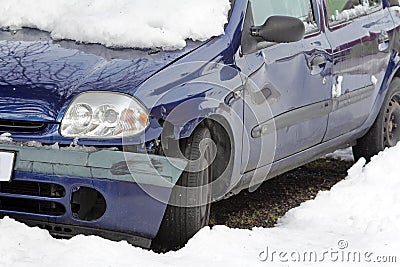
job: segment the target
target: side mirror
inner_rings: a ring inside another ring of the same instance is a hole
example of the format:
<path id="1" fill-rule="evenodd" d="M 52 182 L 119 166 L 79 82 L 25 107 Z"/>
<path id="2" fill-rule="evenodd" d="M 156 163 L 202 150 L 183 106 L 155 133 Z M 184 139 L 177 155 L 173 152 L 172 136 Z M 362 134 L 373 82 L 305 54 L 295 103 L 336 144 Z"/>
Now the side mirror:
<path id="1" fill-rule="evenodd" d="M 305 27 L 304 23 L 300 19 L 292 17 L 284 16 L 272 16 L 267 19 L 263 26 L 254 26 L 250 28 L 252 37 L 258 37 L 263 39 L 263 41 L 279 43 L 288 43 L 295 42 L 300 40 L 304 38 L 305 32 Z"/>

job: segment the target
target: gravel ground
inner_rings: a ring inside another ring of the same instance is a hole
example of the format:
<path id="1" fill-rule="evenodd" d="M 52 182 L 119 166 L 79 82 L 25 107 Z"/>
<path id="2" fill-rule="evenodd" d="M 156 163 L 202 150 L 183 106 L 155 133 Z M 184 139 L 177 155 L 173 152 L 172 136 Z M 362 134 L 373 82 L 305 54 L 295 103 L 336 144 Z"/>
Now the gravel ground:
<path id="1" fill-rule="evenodd" d="M 279 218 L 283 216 L 289 210 L 298 206 L 304 202 L 315 198 L 319 191 L 327 190 L 347 176 L 347 170 L 355 163 L 331 159 L 321 159 L 265 182 L 257 191 L 250 193 L 246 190 L 242 192 L 238 195 L 226 200 L 213 204 L 211 212 L 210 226 L 217 225 L 225 225 L 232 228 L 250 229 L 254 227 L 273 227 Z"/>

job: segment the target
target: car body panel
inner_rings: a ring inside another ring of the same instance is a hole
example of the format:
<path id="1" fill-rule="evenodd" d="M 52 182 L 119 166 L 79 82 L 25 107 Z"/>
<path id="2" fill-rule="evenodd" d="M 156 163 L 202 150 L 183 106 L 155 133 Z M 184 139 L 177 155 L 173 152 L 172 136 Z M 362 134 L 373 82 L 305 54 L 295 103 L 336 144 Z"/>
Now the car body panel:
<path id="1" fill-rule="evenodd" d="M 67 208 L 65 214 L 58 216 L 43 214 L 5 210 L 0 211 L 2 216 L 9 216 L 23 220 L 33 220 L 44 224 L 49 223 L 93 228 L 95 229 L 116 232 L 127 233 L 133 236 L 139 236 L 145 239 L 151 240 L 156 236 L 158 231 L 166 208 L 165 204 L 149 196 L 143 188 L 136 183 L 83 178 L 78 176 L 57 176 L 15 171 L 13 181 L 49 183 L 61 184 L 66 189 L 66 193 L 65 197 L 46 199 L 47 198 L 27 196 L 22 194 L 8 194 L 0 193 L 0 198 L 4 197 L 21 199 L 27 201 L 49 201 L 59 203 L 65 207 L 71 206 L 71 196 L 73 192 L 81 187 L 86 187 L 93 188 L 102 193 L 107 202 L 107 208 L 106 212 L 99 220 L 91 221 L 85 221 L 81 220 L 74 215 L 71 209 Z M 149 186 L 148 190 L 157 191 L 157 195 L 167 198 L 172 190 L 168 188 Z M 150 244 L 137 244 L 149 247 Z"/>
<path id="2" fill-rule="evenodd" d="M 340 91 L 335 96 L 332 89 L 332 97 L 335 101 L 334 109 L 329 118 L 328 130 L 324 139 L 326 141 L 358 128 L 366 121 L 370 114 L 382 84 L 390 58 L 391 47 L 394 40 L 393 31 L 394 25 L 388 9 L 382 7 L 375 10 L 370 14 L 356 18 L 349 22 L 345 22 L 328 26 L 326 34 L 332 46 L 334 66 L 333 69 L 333 77 L 334 85 Z M 382 48 L 378 41 L 381 38 L 388 38 L 383 45 L 387 46 Z"/>
<path id="3" fill-rule="evenodd" d="M 268 134 L 250 140 L 251 151 L 249 163 L 245 170 L 250 171 L 291 155 L 320 143 L 324 137 L 328 120 L 329 101 L 326 110 L 324 101 L 330 99 L 331 78 L 330 74 L 331 64 L 329 60 L 329 54 L 330 46 L 324 34 L 321 30 L 323 26 L 319 24 L 320 30 L 309 32 L 304 39 L 298 42 L 286 44 L 276 44 L 250 54 L 244 55 L 247 66 L 239 58 L 238 65 L 248 80 L 245 85 L 246 90 L 245 99 L 246 106 L 245 115 L 245 126 L 250 136 L 253 129 L 273 119 L 275 120 L 276 138 L 275 157 L 268 157 L 273 151 L 266 149 L 262 149 L 261 143 L 271 144 L 274 140 L 273 131 Z M 312 74 L 311 61 L 318 56 L 326 58 L 327 62 L 325 66 L 316 73 Z M 288 124 L 288 117 L 297 118 Z M 253 100 L 260 99 L 264 99 L 260 104 Z M 310 112 L 319 115 L 310 117 Z M 318 105 L 312 105 L 321 102 L 322 106 Z M 315 19 L 319 22 L 319 16 Z M 258 116 L 252 116 L 253 112 Z M 314 7 L 318 9 L 319 5 Z M 328 111 L 324 113 L 323 109 Z"/>
<path id="4" fill-rule="evenodd" d="M 90 151 L 69 149 L 64 150 L 53 147 L 38 147 L 15 143 L 11 143 L 4 145 L 0 145 L 0 152 L 14 152 L 16 156 L 13 178 L 11 182 L 0 182 L 0 205 L 1 213 L 21 219 L 35 220 L 38 225 L 48 223 L 66 225 L 77 225 L 84 228 L 93 228 L 110 232 L 131 234 L 136 244 L 147 247 L 151 244 L 146 241 L 154 238 L 158 231 L 173 187 L 177 182 L 186 165 L 185 161 L 153 155 L 140 154 L 108 150 Z M 78 191 L 82 186 L 97 190 L 105 199 L 107 207 L 101 218 L 94 220 L 88 220 L 80 219 L 71 209 L 73 193 Z M 18 186 L 18 182 L 29 183 L 40 188 L 39 184 L 49 184 L 53 183 L 60 186 L 65 190 L 65 194 L 60 196 L 36 195 L 32 189 L 8 189 Z M 39 207 L 31 211 L 14 204 L 7 204 L 9 199 L 19 199 L 24 201 L 37 202 Z M 41 203 L 56 203 L 65 207 L 65 212 L 54 215 L 49 210 L 40 210 Z"/>

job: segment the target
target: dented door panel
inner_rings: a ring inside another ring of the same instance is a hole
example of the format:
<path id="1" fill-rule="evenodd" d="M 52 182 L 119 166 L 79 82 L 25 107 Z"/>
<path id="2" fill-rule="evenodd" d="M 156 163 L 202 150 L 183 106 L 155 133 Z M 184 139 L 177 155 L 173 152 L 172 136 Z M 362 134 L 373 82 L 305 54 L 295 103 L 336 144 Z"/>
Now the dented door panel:
<path id="1" fill-rule="evenodd" d="M 333 111 L 329 118 L 328 129 L 324 141 L 330 140 L 343 134 L 358 128 L 367 120 L 371 112 L 384 79 L 390 58 L 390 46 L 392 45 L 394 25 L 387 8 L 383 8 L 382 3 L 377 7 L 371 8 L 368 14 L 363 14 L 344 22 L 337 23 L 327 20 L 327 36 L 333 48 L 333 82 L 332 89 Z"/>

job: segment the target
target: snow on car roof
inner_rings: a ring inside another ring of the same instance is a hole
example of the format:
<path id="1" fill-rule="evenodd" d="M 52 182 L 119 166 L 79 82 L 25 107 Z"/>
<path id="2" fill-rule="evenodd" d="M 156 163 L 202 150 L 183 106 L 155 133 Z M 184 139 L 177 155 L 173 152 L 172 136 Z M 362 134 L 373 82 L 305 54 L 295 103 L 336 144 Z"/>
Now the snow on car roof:
<path id="1" fill-rule="evenodd" d="M 183 49 L 186 45 L 186 40 L 191 39 L 195 41 L 204 41 L 210 38 L 224 33 L 224 26 L 227 22 L 228 13 L 230 9 L 230 0 L 153 0 L 149 1 L 137 0 L 6 0 L 0 0 L 0 27 L 14 29 L 25 27 L 34 28 L 49 32 L 54 40 L 67 39 L 82 42 L 103 44 L 108 47 L 127 48 L 149 48 L 160 47 L 166 50 Z"/>

